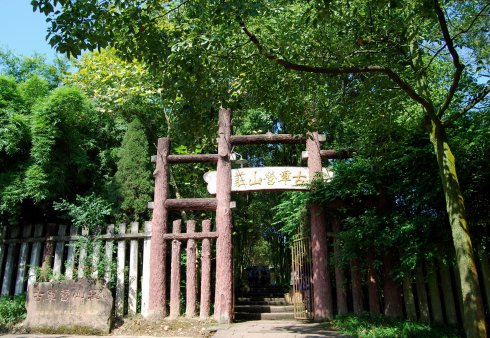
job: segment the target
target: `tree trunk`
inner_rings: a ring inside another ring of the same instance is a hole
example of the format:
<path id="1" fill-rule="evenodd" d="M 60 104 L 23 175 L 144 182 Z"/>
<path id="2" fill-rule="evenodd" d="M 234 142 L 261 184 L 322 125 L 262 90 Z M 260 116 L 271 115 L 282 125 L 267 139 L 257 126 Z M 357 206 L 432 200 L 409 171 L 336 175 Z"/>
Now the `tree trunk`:
<path id="1" fill-rule="evenodd" d="M 351 273 L 352 287 L 353 309 L 355 314 L 360 314 L 364 311 L 363 304 L 363 299 L 362 286 L 359 260 L 356 259 L 351 261 Z"/>
<path id="2" fill-rule="evenodd" d="M 486 305 L 488 310 L 490 311 L 490 268 L 487 256 L 484 252 L 481 252 L 479 256 L 481 269 L 483 286 L 485 297 Z"/>
<path id="3" fill-rule="evenodd" d="M 345 276 L 344 271 L 340 263 L 340 247 L 338 239 L 335 236 L 334 243 L 335 271 L 336 288 L 337 310 L 338 315 L 346 315 L 348 311 L 347 300 L 347 292 L 345 282 Z M 334 234 L 338 234 L 340 230 L 340 221 L 335 217 L 332 223 L 332 229 Z"/>
<path id="4" fill-rule="evenodd" d="M 374 255 L 373 251 L 370 251 L 367 256 L 368 266 L 368 275 L 367 279 L 368 287 L 368 291 L 369 305 L 370 313 L 375 315 L 380 314 L 380 307 L 378 293 L 378 283 L 375 270 L 374 263 Z"/>
<path id="5" fill-rule="evenodd" d="M 384 314 L 389 317 L 403 317 L 403 312 L 402 303 L 399 286 L 393 279 L 392 275 L 394 266 L 393 258 L 391 254 L 385 253 L 383 256 L 383 266 L 384 288 Z"/>
<path id="6" fill-rule="evenodd" d="M 461 282 L 461 290 L 463 299 L 464 325 L 465 332 L 468 337 L 486 337 L 486 333 L 485 320 L 477 272 L 473 254 L 472 244 L 466 219 L 464 202 L 457 176 L 454 156 L 447 141 L 447 137 L 443 126 L 439 123 L 432 121 L 431 142 L 433 143 L 438 164 L 446 201 L 446 207 L 449 218 L 456 255 L 457 266 Z"/>
<path id="7" fill-rule="evenodd" d="M 405 303 L 405 307 L 408 319 L 414 321 L 418 320 L 417 319 L 415 301 L 412 289 L 412 278 L 408 275 L 403 277 L 403 292 Z"/>
<path id="8" fill-rule="evenodd" d="M 437 272 L 435 269 L 433 262 L 429 262 L 427 266 L 427 277 L 429 290 L 429 294 L 432 312 L 432 316 L 435 324 L 442 324 L 444 320 L 443 319 L 443 314 L 441 301 L 439 291 L 438 285 Z"/>
<path id="9" fill-rule="evenodd" d="M 428 323 L 430 320 L 429 314 L 428 301 L 427 292 L 425 286 L 425 280 L 423 270 L 421 263 L 416 267 L 416 284 L 418 303 L 419 304 L 420 320 Z"/>
<path id="10" fill-rule="evenodd" d="M 447 323 L 451 325 L 456 326 L 458 322 L 457 317 L 455 302 L 453 294 L 453 289 L 451 281 L 452 280 L 450 272 L 448 266 L 443 262 L 439 260 L 439 269 L 441 278 L 441 282 L 443 294 L 444 304 L 447 321 Z"/>

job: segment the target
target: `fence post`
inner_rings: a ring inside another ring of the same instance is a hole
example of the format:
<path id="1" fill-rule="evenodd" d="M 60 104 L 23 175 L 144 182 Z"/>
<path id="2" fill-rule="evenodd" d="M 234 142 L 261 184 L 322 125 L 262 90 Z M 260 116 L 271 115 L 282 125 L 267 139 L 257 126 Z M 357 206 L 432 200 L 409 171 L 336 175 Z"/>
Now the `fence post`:
<path id="1" fill-rule="evenodd" d="M 110 283 L 111 279 L 111 273 L 113 257 L 113 248 L 114 244 L 113 239 L 111 239 L 106 241 L 105 246 L 105 271 L 104 278 L 107 284 Z M 112 238 L 114 234 L 114 224 L 109 224 L 106 231 L 107 235 Z"/>
<path id="2" fill-rule="evenodd" d="M 124 286 L 125 278 L 124 268 L 125 266 L 125 259 L 126 243 L 124 238 L 118 241 L 117 258 L 117 274 L 116 297 L 116 315 L 121 317 L 124 313 L 124 304 L 125 284 Z M 126 226 L 124 223 L 119 225 L 118 232 L 120 234 L 126 234 Z"/>
<path id="3" fill-rule="evenodd" d="M 80 246 L 80 249 L 78 263 L 78 275 L 77 273 L 78 278 L 82 278 L 85 277 L 85 268 L 87 257 L 87 242 L 85 239 L 85 237 L 89 235 L 89 229 L 85 227 L 82 230 L 81 236 L 84 237 L 83 241 Z"/>
<path id="4" fill-rule="evenodd" d="M 233 272 L 232 249 L 232 212 L 230 208 L 232 179 L 231 181 L 231 164 L 230 160 L 231 146 L 230 140 L 231 136 L 231 111 L 222 107 L 219 112 L 218 151 L 216 200 L 217 198 L 216 221 L 218 236 L 216 247 L 216 280 L 214 317 L 220 323 L 228 323 L 232 321 L 233 317 Z"/>
<path id="5" fill-rule="evenodd" d="M 28 287 L 36 282 L 36 270 L 40 263 L 41 253 L 41 241 L 33 243 L 32 248 L 29 267 Z M 37 238 L 41 237 L 43 232 L 43 224 L 38 224 L 34 226 L 34 237 Z"/>
<path id="6" fill-rule="evenodd" d="M 319 205 L 310 205 L 310 212 L 311 240 L 312 263 L 313 305 L 313 316 L 315 321 L 322 321 L 333 318 L 332 289 L 330 278 L 328 250 L 325 215 L 322 209 Z M 320 145 L 317 132 L 308 133 L 306 143 L 306 149 L 308 153 L 308 168 L 311 181 L 317 174 L 322 172 L 322 165 L 320 153 Z"/>
<path id="7" fill-rule="evenodd" d="M 164 205 L 168 195 L 168 178 L 169 172 L 167 158 L 170 147 L 170 140 L 167 138 L 158 138 L 156 169 L 154 172 L 155 181 L 154 200 L 154 206 L 152 218 L 152 243 L 150 247 L 151 252 L 150 259 L 150 271 L 149 294 L 151 294 L 148 305 L 147 317 L 154 317 L 162 319 L 166 316 L 166 243 L 162 236 L 167 232 L 167 209 Z"/>
<path id="8" fill-rule="evenodd" d="M 7 251 L 7 259 L 5 269 L 1 293 L 2 296 L 6 296 L 10 295 L 10 291 L 12 282 L 14 262 L 14 252 L 16 247 L 16 243 L 9 243 Z M 18 237 L 19 231 L 18 227 L 11 230 L 10 238 L 14 239 Z"/>
<path id="9" fill-rule="evenodd" d="M 129 307 L 128 312 L 131 314 L 136 314 L 137 310 L 137 294 L 138 290 L 137 288 L 138 280 L 137 281 L 138 274 L 138 239 L 132 239 L 130 243 L 130 249 L 129 272 L 129 284 L 128 301 Z M 138 234 L 138 230 L 139 226 L 138 222 L 131 222 L 131 234 Z"/>
<path id="10" fill-rule="evenodd" d="M 18 295 L 24 292 L 25 278 L 27 266 L 28 243 L 24 242 L 21 245 L 19 256 L 19 263 L 16 281 L 15 290 L 15 295 Z M 22 234 L 23 238 L 28 238 L 31 234 L 32 226 L 30 225 L 25 225 Z"/>
<path id="11" fill-rule="evenodd" d="M 170 298 L 170 318 L 175 318 L 179 316 L 180 312 L 180 272 L 181 242 L 175 239 L 172 241 L 171 264 L 171 269 Z M 181 220 L 179 219 L 173 222 L 172 231 L 173 234 L 181 234 Z"/>
<path id="12" fill-rule="evenodd" d="M 141 301 L 141 313 L 144 317 L 148 316 L 149 295 L 150 263 L 151 237 L 145 237 L 143 244 L 143 253 L 142 280 L 141 285 L 142 289 L 141 294 L 142 292 Z M 145 233 L 151 235 L 151 222 L 146 221 L 144 227 Z"/>
<path id="13" fill-rule="evenodd" d="M 56 277 L 60 277 L 61 273 L 61 269 L 63 260 L 64 244 L 65 243 L 61 241 L 56 243 L 55 250 L 55 256 L 53 266 L 53 275 Z M 59 225 L 58 234 L 60 236 L 64 236 L 66 232 L 66 225 L 62 224 Z"/>
<path id="14" fill-rule="evenodd" d="M 187 242 L 187 256 L 186 279 L 186 317 L 195 317 L 196 299 L 197 280 L 196 269 L 196 241 L 193 239 L 189 239 Z M 187 224 L 186 232 L 189 234 L 193 234 L 195 231 L 195 221 L 189 220 Z"/>
<path id="15" fill-rule="evenodd" d="M 97 237 L 101 235 L 100 227 L 95 234 L 91 234 L 93 235 L 93 241 L 91 241 L 92 249 L 92 270 L 91 277 L 96 280 L 99 276 L 99 270 L 98 268 L 100 259 L 101 243 L 101 239 Z"/>
<path id="16" fill-rule="evenodd" d="M 206 319 L 209 317 L 211 297 L 211 239 L 203 239 L 202 243 L 201 264 L 201 289 L 200 312 L 200 319 Z M 202 222 L 202 232 L 211 232 L 211 221 L 208 219 Z"/>

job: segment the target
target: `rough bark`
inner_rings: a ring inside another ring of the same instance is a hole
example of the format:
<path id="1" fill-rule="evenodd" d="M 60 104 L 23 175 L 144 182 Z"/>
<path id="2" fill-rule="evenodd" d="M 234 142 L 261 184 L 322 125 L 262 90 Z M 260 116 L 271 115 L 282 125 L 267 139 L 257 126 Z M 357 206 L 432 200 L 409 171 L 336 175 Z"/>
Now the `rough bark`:
<path id="1" fill-rule="evenodd" d="M 362 286 L 360 268 L 359 261 L 360 260 L 356 259 L 351 262 L 351 272 L 352 288 L 353 306 L 353 310 L 355 314 L 360 314 L 364 311 Z"/>
<path id="2" fill-rule="evenodd" d="M 202 243 L 201 270 L 201 289 L 200 312 L 200 319 L 208 319 L 210 311 L 211 293 L 211 239 L 203 239 Z M 209 219 L 203 221 L 202 226 L 202 232 L 211 232 L 211 222 Z"/>
<path id="3" fill-rule="evenodd" d="M 404 276 L 403 279 L 403 291 L 405 306 L 406 313 L 409 320 L 415 321 L 417 320 L 417 316 L 414 296 L 412 288 L 412 278 L 409 276 Z"/>
<path id="4" fill-rule="evenodd" d="M 170 286 L 170 310 L 169 317 L 173 319 L 180 315 L 180 293 L 181 259 L 181 242 L 178 240 L 173 240 L 172 243 L 171 257 Z M 177 234 L 181 233 L 181 220 L 180 219 L 173 221 L 172 232 L 173 234 Z"/>
<path id="5" fill-rule="evenodd" d="M 335 271 L 336 289 L 337 307 L 337 311 L 338 315 L 343 315 L 347 314 L 348 310 L 347 303 L 347 294 L 345 276 L 344 271 L 340 265 L 339 259 L 340 253 L 340 246 L 337 238 L 335 236 L 334 243 Z M 338 219 L 334 218 L 332 225 L 332 229 L 335 235 L 340 231 L 340 224 Z"/>
<path id="6" fill-rule="evenodd" d="M 392 255 L 388 253 L 383 254 L 383 266 L 384 288 L 384 314 L 389 317 L 402 317 L 403 315 L 402 301 L 400 291 L 399 285 L 394 281 L 392 274 L 394 266 L 394 259 Z"/>
<path id="7" fill-rule="evenodd" d="M 367 260 L 368 267 L 367 276 L 368 291 L 369 307 L 370 313 L 375 315 L 380 314 L 380 306 L 378 292 L 378 283 L 374 263 L 374 254 L 372 251 L 368 253 Z"/>
<path id="8" fill-rule="evenodd" d="M 425 281 L 422 264 L 418 264 L 416 268 L 416 281 L 417 297 L 419 308 L 419 312 L 420 320 L 424 322 L 430 322 L 429 310 L 427 293 L 425 285 Z"/>
<path id="9" fill-rule="evenodd" d="M 443 314 L 441 301 L 440 297 L 438 284 L 437 273 L 432 262 L 427 265 L 427 279 L 429 291 L 429 295 L 432 313 L 433 322 L 436 324 L 442 324 L 444 320 L 443 319 Z"/>
<path id="10" fill-rule="evenodd" d="M 314 321 L 322 321 L 333 318 L 332 290 L 328 262 L 328 249 L 326 229 L 326 222 L 323 209 L 317 205 L 310 205 L 310 212 L 311 240 L 312 264 L 313 308 Z M 310 177 L 314 177 L 316 173 L 321 172 L 322 168 L 320 153 L 320 146 L 317 132 L 308 135 L 306 143 L 306 149 L 308 153 L 308 166 Z"/>
<path id="11" fill-rule="evenodd" d="M 196 243 L 194 239 L 189 239 L 187 242 L 187 255 L 186 278 L 186 317 L 195 317 L 196 301 L 197 282 L 196 261 Z M 195 221 L 189 220 L 187 224 L 186 232 L 189 234 L 193 234 L 195 231 Z"/>
<path id="12" fill-rule="evenodd" d="M 217 188 L 216 197 L 217 201 L 216 218 L 216 223 L 218 235 L 216 253 L 216 281 L 214 318 L 220 323 L 230 323 L 233 319 L 233 280 L 232 241 L 232 216 L 230 207 L 231 195 L 231 165 L 230 158 L 231 146 L 230 142 L 231 132 L 231 111 L 221 107 L 219 114 L 219 127 L 218 150 L 219 159 L 217 165 Z"/>
<path id="13" fill-rule="evenodd" d="M 454 326 L 458 324 L 457 316 L 455 302 L 453 294 L 453 287 L 451 282 L 452 278 L 448 266 L 443 262 L 439 260 L 439 269 L 441 277 L 441 283 L 443 295 L 445 312 L 446 314 L 447 323 Z"/>
<path id="14" fill-rule="evenodd" d="M 166 243 L 163 236 L 167 231 L 167 209 L 164 205 L 168 195 L 168 177 L 169 173 L 167 159 L 171 141 L 167 138 L 158 138 L 156 169 L 154 173 L 155 180 L 154 199 L 154 206 L 152 218 L 152 236 L 150 248 L 150 274 L 149 293 L 151 296 L 149 300 L 147 316 L 157 319 L 163 319 L 166 315 Z"/>
<path id="15" fill-rule="evenodd" d="M 473 249 L 466 218 L 464 202 L 459 183 L 456 171 L 455 159 L 448 143 L 446 134 L 443 126 L 439 123 L 432 121 L 432 128 L 430 137 L 434 147 L 438 164 L 446 201 L 446 209 L 448 214 L 451 227 L 453 241 L 456 252 L 456 260 L 461 283 L 461 291 L 463 299 L 463 319 L 465 332 L 468 337 L 486 337 L 486 330 L 484 313 L 475 261 L 473 255 Z"/>

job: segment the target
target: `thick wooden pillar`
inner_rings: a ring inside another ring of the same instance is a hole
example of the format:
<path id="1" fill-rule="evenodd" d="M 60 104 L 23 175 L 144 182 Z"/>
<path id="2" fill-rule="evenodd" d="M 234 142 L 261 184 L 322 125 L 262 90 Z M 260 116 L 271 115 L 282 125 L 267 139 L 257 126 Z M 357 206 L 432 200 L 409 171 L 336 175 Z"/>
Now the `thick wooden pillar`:
<path id="1" fill-rule="evenodd" d="M 186 317 L 195 317 L 196 299 L 197 282 L 196 261 L 196 241 L 193 239 L 188 239 L 187 244 L 187 256 L 186 279 Z M 190 234 L 195 233 L 195 221 L 189 220 L 187 223 L 186 233 Z"/>
<path id="2" fill-rule="evenodd" d="M 216 197 L 217 201 L 216 218 L 216 223 L 218 235 L 216 251 L 216 279 L 215 302 L 215 310 L 214 317 L 220 323 L 230 323 L 233 319 L 233 284 L 232 243 L 232 218 L 230 206 L 231 198 L 231 165 L 230 158 L 231 146 L 230 142 L 231 132 L 231 111 L 222 107 L 219 112 L 219 128 L 217 174 L 217 186 Z"/>
<path id="3" fill-rule="evenodd" d="M 325 215 L 322 209 L 319 205 L 310 205 L 311 238 L 312 266 L 313 302 L 313 315 L 315 321 L 322 321 L 333 318 L 332 290 L 328 262 L 328 253 L 327 236 Z M 313 178 L 317 173 L 321 173 L 322 167 L 320 152 L 320 145 L 317 132 L 307 134 L 306 148 L 308 155 L 308 167 L 310 178 Z"/>
<path id="4" fill-rule="evenodd" d="M 168 197 L 168 180 L 169 174 L 167 158 L 170 146 L 170 140 L 167 138 L 159 138 L 157 148 L 156 168 L 154 172 L 155 184 L 153 205 L 152 226 L 152 236 L 150 250 L 150 272 L 149 295 L 151 295 L 149 299 L 147 317 L 152 317 L 157 319 L 161 319 L 166 316 L 166 291 L 165 287 L 166 277 L 166 244 L 163 236 L 167 231 L 167 210 L 165 206 L 165 202 Z"/>
<path id="5" fill-rule="evenodd" d="M 172 242 L 171 256 L 170 285 L 170 311 L 169 318 L 177 318 L 180 314 L 180 280 L 181 270 L 180 266 L 181 254 L 181 242 L 175 238 Z M 173 222 L 172 231 L 173 234 L 181 234 L 181 220 L 179 219 Z"/>
<path id="6" fill-rule="evenodd" d="M 211 296 L 211 240 L 206 238 L 202 242 L 201 265 L 201 289 L 200 312 L 200 319 L 206 319 L 209 317 Z M 210 233 L 211 229 L 211 222 L 209 219 L 202 222 L 202 232 Z"/>

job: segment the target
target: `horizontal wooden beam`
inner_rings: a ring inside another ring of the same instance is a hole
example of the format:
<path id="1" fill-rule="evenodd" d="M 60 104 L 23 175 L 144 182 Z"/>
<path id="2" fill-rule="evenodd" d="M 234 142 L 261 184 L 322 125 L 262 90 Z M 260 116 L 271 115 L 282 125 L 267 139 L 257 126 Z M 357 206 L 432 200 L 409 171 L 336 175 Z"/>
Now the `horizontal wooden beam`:
<path id="1" fill-rule="evenodd" d="M 257 144 L 302 144 L 306 142 L 306 135 L 280 134 L 266 133 L 268 134 L 248 135 L 231 135 L 230 141 L 232 145 Z M 325 142 L 326 138 L 325 135 L 319 135 L 319 142 Z"/>
<path id="2" fill-rule="evenodd" d="M 76 241 L 82 238 L 85 238 L 85 236 L 77 235 L 72 235 L 70 236 L 49 236 L 29 238 L 7 239 L 1 241 L 1 243 L 8 244 L 23 243 L 46 242 L 63 242 Z M 95 235 L 94 238 L 102 240 L 123 240 L 140 239 L 151 238 L 151 233 L 129 233 L 127 234 L 113 234 Z"/>
<path id="3" fill-rule="evenodd" d="M 185 198 L 183 199 L 170 199 L 166 200 L 165 205 L 168 209 L 173 210 L 210 210 L 215 211 L 217 206 L 217 202 L 215 198 Z"/>
<path id="4" fill-rule="evenodd" d="M 186 199 L 170 199 L 166 200 L 165 206 L 169 209 L 174 210 L 204 210 L 215 211 L 216 209 L 217 203 L 215 198 L 188 198 Z M 236 208 L 236 201 L 230 201 L 230 208 Z M 148 209 L 154 209 L 154 202 L 148 202 Z"/>
<path id="5" fill-rule="evenodd" d="M 352 150 L 347 149 L 339 150 L 329 149 L 327 150 L 320 150 L 320 155 L 322 159 L 344 159 L 351 158 L 352 156 L 355 152 Z M 302 159 L 308 159 L 308 152 L 303 150 L 302 155 Z"/>
<path id="6" fill-rule="evenodd" d="M 218 238 L 218 233 L 216 232 L 202 232 L 198 233 L 168 233 L 163 235 L 164 240 L 178 240 L 197 239 L 209 239 Z"/>
<path id="7" fill-rule="evenodd" d="M 168 162 L 172 164 L 185 163 L 217 163 L 219 155 L 215 154 L 185 154 L 183 155 L 168 155 L 167 158 Z M 151 162 L 156 163 L 156 155 L 151 155 Z"/>
<path id="8" fill-rule="evenodd" d="M 218 159 L 218 154 L 188 154 L 186 155 L 169 155 L 167 158 L 168 162 L 173 164 L 180 163 L 217 163 Z"/>

